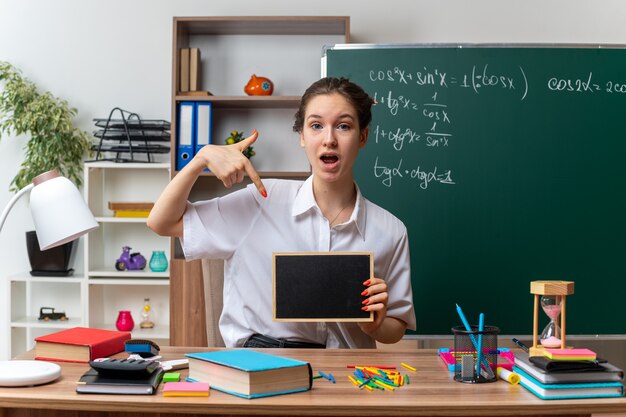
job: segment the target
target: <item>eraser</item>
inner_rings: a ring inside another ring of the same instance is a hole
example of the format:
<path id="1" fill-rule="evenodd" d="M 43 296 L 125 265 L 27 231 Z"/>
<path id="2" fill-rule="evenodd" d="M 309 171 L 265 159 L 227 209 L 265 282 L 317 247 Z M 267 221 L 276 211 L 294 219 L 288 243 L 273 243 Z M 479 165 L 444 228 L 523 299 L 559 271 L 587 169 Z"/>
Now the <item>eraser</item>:
<path id="1" fill-rule="evenodd" d="M 174 372 L 168 372 L 164 374 L 162 379 L 164 383 L 165 382 L 178 382 L 180 379 L 180 373 Z"/>

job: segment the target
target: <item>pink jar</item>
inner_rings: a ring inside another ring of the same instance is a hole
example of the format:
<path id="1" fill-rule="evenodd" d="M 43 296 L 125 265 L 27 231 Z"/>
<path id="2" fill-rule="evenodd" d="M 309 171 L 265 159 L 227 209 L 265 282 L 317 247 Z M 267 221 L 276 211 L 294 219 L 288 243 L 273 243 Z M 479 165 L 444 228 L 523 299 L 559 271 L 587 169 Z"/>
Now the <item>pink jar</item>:
<path id="1" fill-rule="evenodd" d="M 120 310 L 118 316 L 116 323 L 116 328 L 120 331 L 131 331 L 134 327 L 134 321 L 130 312 L 126 310 Z"/>

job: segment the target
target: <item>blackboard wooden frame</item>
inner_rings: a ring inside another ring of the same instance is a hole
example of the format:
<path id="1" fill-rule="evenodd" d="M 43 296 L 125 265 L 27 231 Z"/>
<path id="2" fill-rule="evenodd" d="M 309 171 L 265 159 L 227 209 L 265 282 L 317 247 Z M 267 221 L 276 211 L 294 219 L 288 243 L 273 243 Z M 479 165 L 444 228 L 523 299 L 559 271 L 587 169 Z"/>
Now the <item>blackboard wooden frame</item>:
<path id="1" fill-rule="evenodd" d="M 365 197 L 391 211 L 407 224 L 411 248 L 413 293 L 418 325 L 417 334 L 450 335 L 450 328 L 459 324 L 454 305 L 461 304 L 470 321 L 476 323 L 479 311 L 485 313 L 488 324 L 500 326 L 502 334 L 527 335 L 532 331 L 533 305 L 528 283 L 538 280 L 573 280 L 578 290 L 568 301 L 568 334 L 626 334 L 626 326 L 614 311 L 626 295 L 626 264 L 623 260 L 626 231 L 626 165 L 623 161 L 626 152 L 626 44 L 478 44 L 448 43 L 442 44 L 350 44 L 325 47 L 322 61 L 323 75 L 349 77 L 377 99 L 368 142 L 355 163 L 355 178 Z M 416 78 L 407 79 L 407 68 L 425 77 L 418 93 L 415 88 Z M 380 134 L 384 131 L 404 140 L 403 157 L 394 154 L 403 143 Z M 424 118 L 423 109 L 430 108 L 431 123 L 413 121 Z M 610 290 L 598 291 L 597 280 L 608 282 Z M 491 86 L 474 81 L 486 74 Z M 444 72 L 448 89 L 438 84 Z M 449 116 L 453 128 L 446 131 L 445 118 Z M 508 88 L 513 82 L 515 89 L 496 88 L 499 81 Z M 549 322 L 542 312 L 540 328 Z M 397 111 L 398 119 L 392 121 L 391 110 Z"/>
<path id="2" fill-rule="evenodd" d="M 272 276 L 273 286 L 273 320 L 287 322 L 373 322 L 373 312 L 361 311 L 363 297 L 359 294 L 366 288 L 362 282 L 373 278 L 374 264 L 374 257 L 372 252 L 275 252 L 273 256 Z"/>

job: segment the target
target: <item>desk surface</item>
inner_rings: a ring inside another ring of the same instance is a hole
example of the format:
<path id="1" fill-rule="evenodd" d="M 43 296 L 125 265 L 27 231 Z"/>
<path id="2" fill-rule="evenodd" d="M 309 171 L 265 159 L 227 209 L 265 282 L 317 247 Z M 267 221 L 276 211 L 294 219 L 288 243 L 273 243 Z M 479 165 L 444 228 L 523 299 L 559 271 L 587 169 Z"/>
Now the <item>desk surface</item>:
<path id="1" fill-rule="evenodd" d="M 433 350 L 336 350 L 270 349 L 267 352 L 310 362 L 315 373 L 319 370 L 332 373 L 336 379 L 336 385 L 322 378 L 314 380 L 313 389 L 307 392 L 248 400 L 212 390 L 209 397 L 162 397 L 162 384 L 157 395 L 145 396 L 75 394 L 75 383 L 88 368 L 88 364 L 62 363 L 62 376 L 53 383 L 35 387 L 13 388 L 0 388 L 0 416 L 25 415 L 25 409 L 31 409 L 30 415 L 54 416 L 54 410 L 99 411 L 104 415 L 121 415 L 133 413 L 159 413 L 217 415 L 283 415 L 402 416 L 413 415 L 461 416 L 476 415 L 484 416 L 533 415 L 583 415 L 626 412 L 626 398 L 561 400 L 544 401 L 539 399 L 518 385 L 514 386 L 502 381 L 483 384 L 467 384 L 456 382 Z M 346 377 L 352 373 L 346 364 L 385 365 L 400 366 L 401 361 L 417 367 L 417 372 L 406 371 L 410 376 L 410 384 L 393 391 L 367 391 L 356 388 Z M 165 359 L 181 358 L 186 353 L 212 349 L 202 348 L 167 347 L 161 351 Z M 187 376 L 187 370 L 181 370 L 182 375 Z M 67 415 L 66 411 L 56 415 Z"/>

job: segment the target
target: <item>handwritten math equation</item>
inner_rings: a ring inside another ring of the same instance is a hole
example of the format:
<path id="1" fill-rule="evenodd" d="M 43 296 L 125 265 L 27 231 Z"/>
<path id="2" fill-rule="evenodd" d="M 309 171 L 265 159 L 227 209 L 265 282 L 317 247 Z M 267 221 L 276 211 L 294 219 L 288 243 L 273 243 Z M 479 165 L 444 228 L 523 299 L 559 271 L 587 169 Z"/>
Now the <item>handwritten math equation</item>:
<path id="1" fill-rule="evenodd" d="M 472 90 L 476 95 L 488 89 L 495 89 L 504 90 L 518 96 L 520 101 L 525 100 L 528 95 L 530 87 L 529 80 L 523 67 L 519 66 L 509 74 L 490 70 L 489 64 L 472 65 L 470 70 L 458 76 L 436 68 L 432 69 L 425 66 L 417 70 L 409 70 L 395 66 L 391 68 L 371 69 L 368 73 L 369 81 L 374 83 L 381 82 L 389 82 L 404 85 L 429 86 L 445 88 L 457 87 Z M 550 91 L 558 93 L 578 93 L 595 94 L 599 93 L 614 94 L 626 94 L 626 82 L 619 80 L 598 80 L 592 70 L 584 73 L 565 76 L 548 74 L 539 82 Z"/>
<path id="2" fill-rule="evenodd" d="M 377 157 L 374 164 L 374 177 L 380 180 L 383 185 L 388 188 L 392 187 L 395 179 L 402 178 L 417 181 L 419 188 L 426 190 L 434 182 L 444 184 L 454 185 L 455 183 L 453 179 L 451 170 L 441 170 L 436 166 L 431 169 L 424 169 L 420 166 L 412 167 L 407 168 L 403 166 L 403 160 L 401 157 L 395 166 L 388 166 L 379 161 L 379 157 Z"/>
<path id="3" fill-rule="evenodd" d="M 519 74 L 509 74 L 492 72 L 487 63 L 481 66 L 473 65 L 470 71 L 459 76 L 453 75 L 439 69 L 430 69 L 426 66 L 418 70 L 409 70 L 398 67 L 383 69 L 373 69 L 369 71 L 369 82 L 390 82 L 404 85 L 431 86 L 445 88 L 458 87 L 472 90 L 475 94 L 480 94 L 482 89 L 499 89 L 518 94 L 522 101 L 527 97 L 529 85 L 524 69 L 518 65 Z"/>

